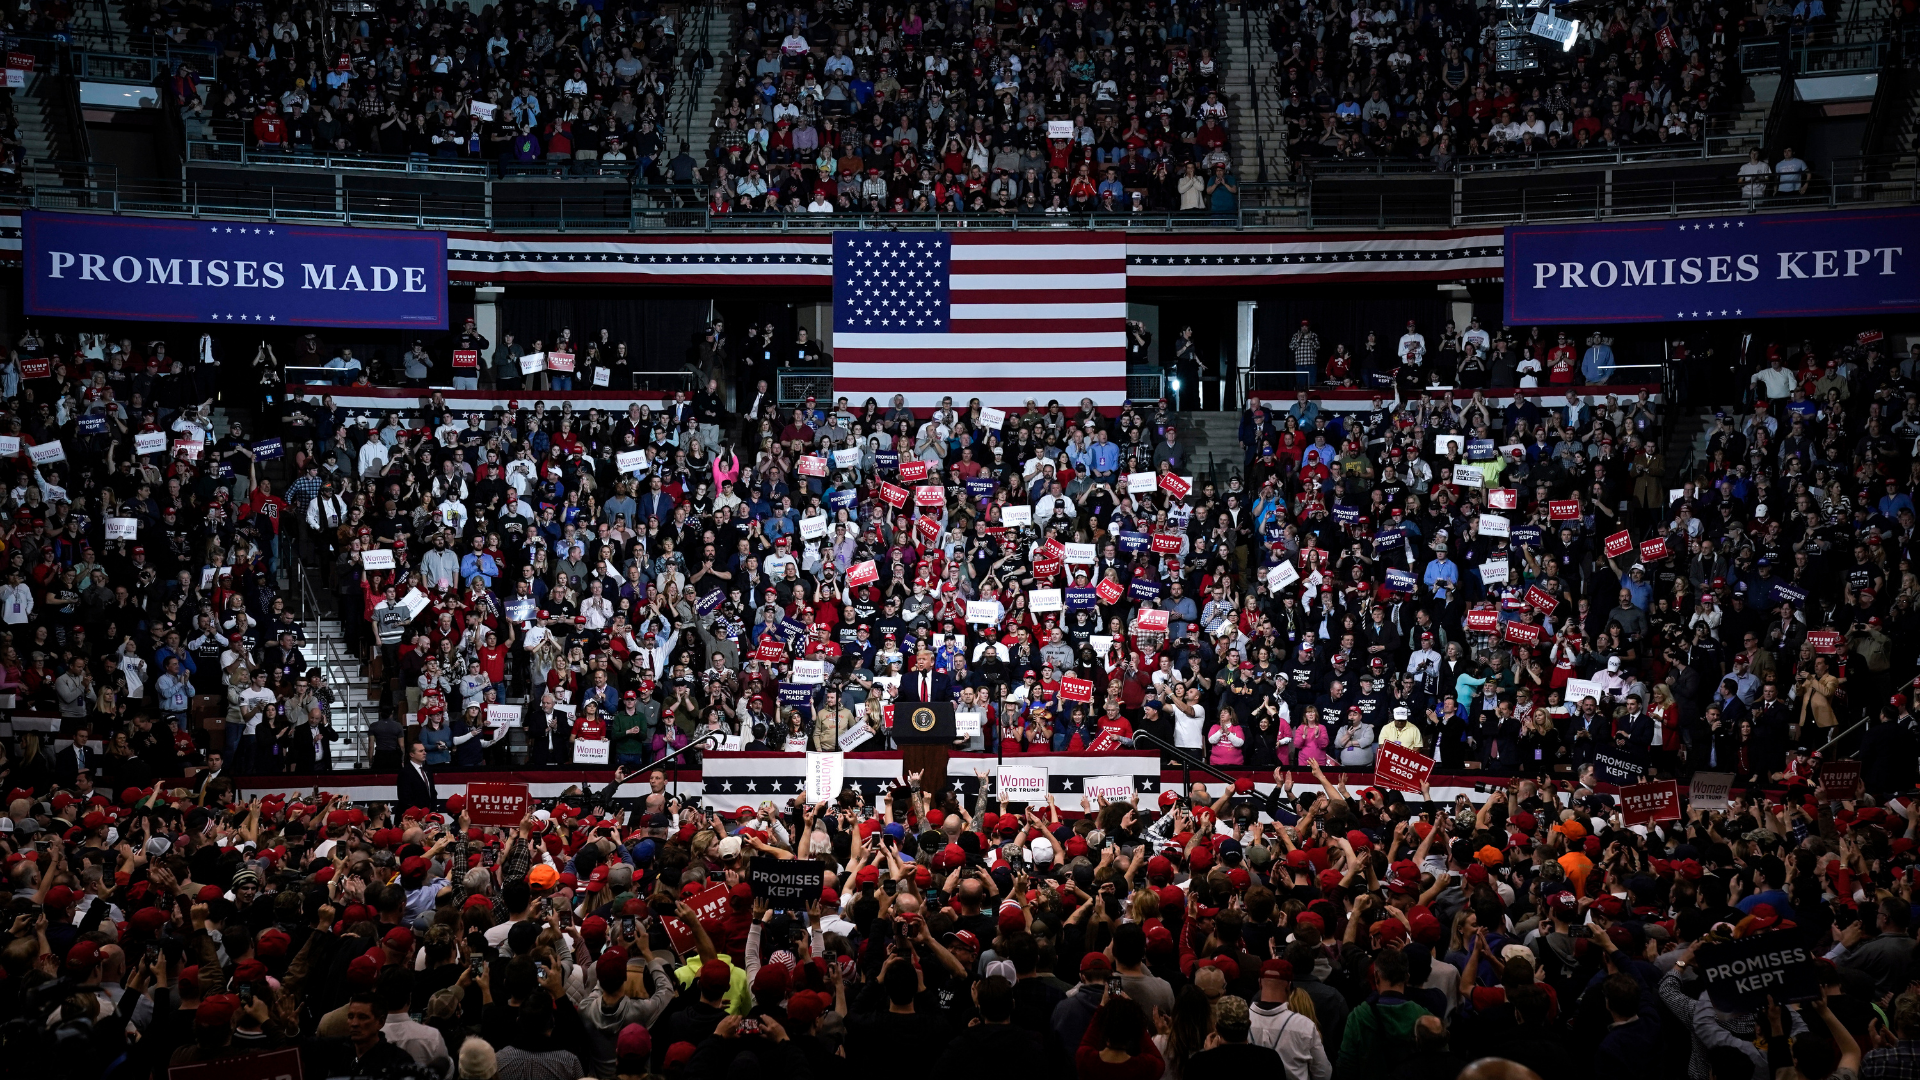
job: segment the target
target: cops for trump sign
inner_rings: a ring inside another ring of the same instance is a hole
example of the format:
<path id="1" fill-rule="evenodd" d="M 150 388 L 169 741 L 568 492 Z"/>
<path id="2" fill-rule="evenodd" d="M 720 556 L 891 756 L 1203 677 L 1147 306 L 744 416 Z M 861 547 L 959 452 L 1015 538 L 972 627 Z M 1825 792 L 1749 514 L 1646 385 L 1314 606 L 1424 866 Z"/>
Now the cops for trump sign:
<path id="1" fill-rule="evenodd" d="M 1709 320 L 1856 314 L 1920 310 L 1920 207 L 1891 207 L 1873 210 L 1573 225 L 1512 227 L 1506 230 L 1506 320 L 1508 325 Z"/>
<path id="2" fill-rule="evenodd" d="M 278 326 L 334 326 L 445 329 L 448 319 L 445 233 L 258 223 L 217 223 L 189 220 L 26 211 L 22 214 L 25 307 L 33 315 Z"/>

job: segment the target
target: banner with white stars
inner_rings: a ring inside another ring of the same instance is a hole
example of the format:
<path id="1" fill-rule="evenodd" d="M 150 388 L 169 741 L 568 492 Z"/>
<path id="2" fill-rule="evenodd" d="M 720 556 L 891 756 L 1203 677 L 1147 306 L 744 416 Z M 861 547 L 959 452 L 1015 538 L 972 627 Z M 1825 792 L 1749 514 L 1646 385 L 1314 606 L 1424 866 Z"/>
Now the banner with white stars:
<path id="1" fill-rule="evenodd" d="M 1683 321 L 1874 314 L 1920 310 L 1920 207 L 1888 207 L 1868 210 L 1508 228 L 1506 240 L 1506 322 L 1510 325 Z"/>
<path id="2" fill-rule="evenodd" d="M 1208 287 L 1284 282 L 1306 284 L 1363 278 L 1378 281 L 1459 280 L 1500 277 L 1503 268 L 1501 231 L 1496 230 L 1358 234 L 1196 235 L 1172 233 L 1128 237 L 1128 286 Z"/>
<path id="3" fill-rule="evenodd" d="M 805 754 L 761 753 L 709 753 L 703 761 L 704 805 L 724 812 L 769 801 L 782 805 L 804 791 L 806 767 Z M 1046 770 L 1049 790 L 1062 810 L 1077 811 L 1089 776 L 1129 775 L 1145 798 L 1153 799 L 1160 789 L 1160 761 L 1154 753 L 1123 752 L 1096 754 L 1026 754 L 1007 758 L 1005 764 Z M 896 753 L 846 755 L 845 780 L 871 802 L 901 779 L 902 757 Z M 994 755 L 952 754 L 948 762 L 948 780 L 958 793 L 970 797 L 979 794 L 978 770 L 984 770 L 991 781 L 999 762 Z"/>

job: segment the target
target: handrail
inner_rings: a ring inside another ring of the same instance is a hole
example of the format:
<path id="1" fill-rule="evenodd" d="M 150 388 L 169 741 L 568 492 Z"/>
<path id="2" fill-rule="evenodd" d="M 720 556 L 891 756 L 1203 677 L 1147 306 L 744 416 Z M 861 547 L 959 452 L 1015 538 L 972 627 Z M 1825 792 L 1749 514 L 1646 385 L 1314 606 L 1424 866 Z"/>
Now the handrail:
<path id="1" fill-rule="evenodd" d="M 633 773 L 627 774 L 629 778 L 645 773 L 692 750 L 722 739 L 722 732 L 711 731 L 654 761 L 639 767 Z"/>
<path id="2" fill-rule="evenodd" d="M 1151 746 L 1157 746 L 1182 764 L 1182 791 L 1188 788 L 1191 771 L 1196 768 L 1230 785 L 1236 782 L 1232 775 L 1205 761 L 1192 756 L 1189 752 L 1149 732 L 1136 730 L 1134 737 L 1136 745 L 1143 742 Z"/>

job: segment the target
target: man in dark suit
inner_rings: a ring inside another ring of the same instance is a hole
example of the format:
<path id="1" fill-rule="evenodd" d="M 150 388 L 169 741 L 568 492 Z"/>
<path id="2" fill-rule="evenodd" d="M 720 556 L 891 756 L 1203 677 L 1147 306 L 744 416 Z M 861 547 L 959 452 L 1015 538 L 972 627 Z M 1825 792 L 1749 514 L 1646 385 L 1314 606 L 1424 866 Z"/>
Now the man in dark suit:
<path id="1" fill-rule="evenodd" d="M 424 743 L 416 742 L 410 748 L 408 762 L 402 766 L 398 779 L 397 789 L 398 805 L 401 812 L 417 807 L 432 811 L 437 810 L 439 799 L 436 788 L 426 764 L 427 749 Z"/>
<path id="2" fill-rule="evenodd" d="M 99 762 L 101 755 L 95 753 L 89 748 L 90 732 L 85 726 L 75 730 L 73 744 L 57 753 L 54 765 L 56 782 L 63 787 L 71 787 L 80 773 L 84 771 L 99 780 Z"/>
<path id="3" fill-rule="evenodd" d="M 902 678 L 897 700 L 904 702 L 926 702 L 951 701 L 953 696 L 950 679 L 946 674 L 934 671 L 932 653 L 922 650 L 915 657 L 915 669 Z"/>
<path id="4" fill-rule="evenodd" d="M 637 499 L 636 524 L 642 526 L 651 518 L 658 518 L 663 523 L 670 521 L 674 504 L 671 496 L 661 490 L 660 481 L 657 475 L 648 480 L 648 490 L 641 493 Z"/>
<path id="5" fill-rule="evenodd" d="M 331 754 L 331 741 L 337 735 L 327 722 L 323 709 L 317 706 L 309 708 L 307 720 L 292 730 L 290 751 L 295 773 L 309 775 L 332 771 Z"/>

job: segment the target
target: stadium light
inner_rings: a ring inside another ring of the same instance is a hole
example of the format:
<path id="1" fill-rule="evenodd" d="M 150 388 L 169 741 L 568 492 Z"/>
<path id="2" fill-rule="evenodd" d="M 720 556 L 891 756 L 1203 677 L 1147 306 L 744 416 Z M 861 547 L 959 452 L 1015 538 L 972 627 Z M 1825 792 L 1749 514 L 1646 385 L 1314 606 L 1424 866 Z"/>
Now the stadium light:
<path id="1" fill-rule="evenodd" d="M 1563 51 L 1569 51 L 1577 41 L 1581 24 L 1579 20 L 1566 20 L 1554 16 L 1550 7 L 1546 12 L 1536 13 L 1529 31 L 1534 36 L 1558 43 Z"/>

